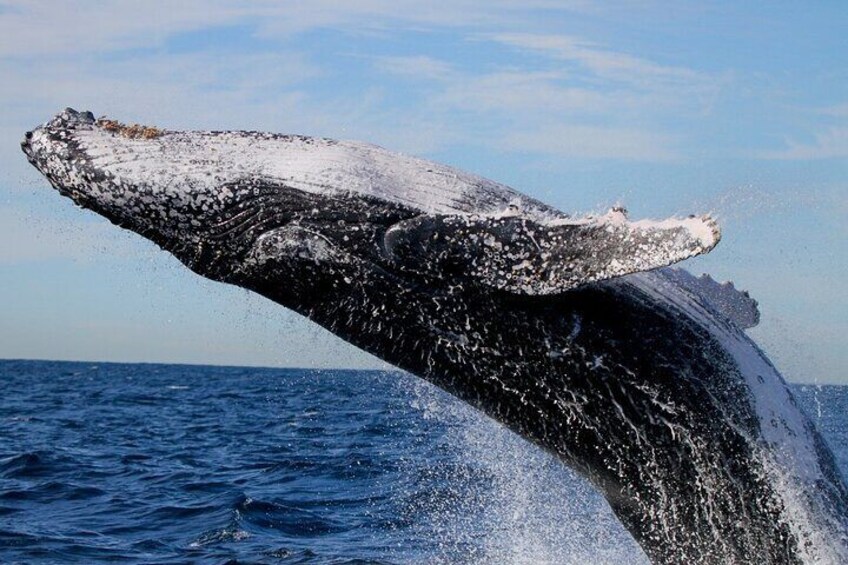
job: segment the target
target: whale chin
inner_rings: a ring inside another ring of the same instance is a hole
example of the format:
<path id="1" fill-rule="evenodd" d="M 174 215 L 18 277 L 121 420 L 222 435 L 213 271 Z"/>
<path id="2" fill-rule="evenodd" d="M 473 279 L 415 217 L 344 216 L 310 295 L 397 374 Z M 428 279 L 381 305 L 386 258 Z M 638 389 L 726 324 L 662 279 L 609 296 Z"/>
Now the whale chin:
<path id="1" fill-rule="evenodd" d="M 69 110 L 25 135 L 23 153 L 60 193 L 161 245 L 202 276 L 245 287 L 296 311 L 354 345 L 455 395 L 576 469 L 596 486 L 648 556 L 656 563 L 848 563 L 848 490 L 829 450 L 771 362 L 744 332 L 760 320 L 756 301 L 731 285 L 668 267 L 713 249 L 721 239 L 716 222 L 708 216 L 632 221 L 623 209 L 575 218 L 493 181 L 363 143 L 257 132 L 181 132 L 123 123 Z"/>

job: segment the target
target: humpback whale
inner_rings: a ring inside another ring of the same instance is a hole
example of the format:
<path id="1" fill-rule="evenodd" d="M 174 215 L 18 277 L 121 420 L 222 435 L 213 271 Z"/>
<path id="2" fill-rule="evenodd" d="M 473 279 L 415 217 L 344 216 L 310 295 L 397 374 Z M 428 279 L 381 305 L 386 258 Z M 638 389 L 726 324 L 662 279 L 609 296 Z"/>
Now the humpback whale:
<path id="1" fill-rule="evenodd" d="M 717 223 L 707 216 L 632 222 L 622 208 L 597 216 L 572 217 L 501 184 L 442 165 L 394 153 L 366 143 L 255 132 L 181 132 L 121 123 L 68 109 L 26 134 L 21 147 L 29 160 L 63 196 L 158 244 L 201 276 L 253 290 L 323 326 L 349 342 L 448 391 L 557 457 L 595 485 L 652 561 L 658 563 L 848 563 L 848 490 L 829 450 L 771 362 L 744 332 L 758 321 L 757 303 L 743 292 L 670 265 L 714 248 L 720 238 Z"/>

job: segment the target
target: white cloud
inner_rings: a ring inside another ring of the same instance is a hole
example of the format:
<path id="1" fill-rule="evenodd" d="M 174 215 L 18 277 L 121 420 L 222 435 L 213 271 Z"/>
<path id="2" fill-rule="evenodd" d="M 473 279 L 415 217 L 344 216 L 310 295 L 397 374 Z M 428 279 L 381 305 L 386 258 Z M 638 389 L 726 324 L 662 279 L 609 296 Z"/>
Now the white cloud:
<path id="1" fill-rule="evenodd" d="M 813 143 L 800 143 L 789 140 L 785 149 L 763 152 L 761 156 L 768 159 L 799 160 L 810 160 L 840 158 L 848 158 L 848 127 L 840 126 L 834 126 L 814 135 Z"/>
<path id="2" fill-rule="evenodd" d="M 298 54 L 289 52 L 232 54 L 222 57 L 219 53 L 172 54 L 166 57 L 148 56 L 105 61 L 68 58 L 47 58 L 32 66 L 0 61 L 0 68 L 7 79 L 0 86 L 0 100 L 29 109 L 44 107 L 58 109 L 63 105 L 74 104 L 87 106 L 97 113 L 112 112 L 112 108 L 133 112 L 144 109 L 149 118 L 192 115 L 207 107 L 215 107 L 223 117 L 235 117 L 227 103 L 241 102 L 241 107 L 250 109 L 246 97 L 260 104 L 272 99 L 282 98 L 302 81 L 320 74 L 320 70 Z"/>
<path id="3" fill-rule="evenodd" d="M 722 79 L 684 67 L 660 64 L 647 59 L 603 48 L 592 42 L 574 36 L 521 33 L 471 34 L 470 39 L 502 45 L 514 50 L 526 50 L 538 56 L 536 62 L 516 67 L 504 65 L 471 69 L 429 57 L 407 57 L 376 60 L 379 70 L 397 75 L 424 77 L 430 82 L 420 88 L 418 110 L 422 122 L 463 120 L 468 126 L 461 135 L 474 144 L 496 146 L 501 150 L 562 156 L 645 161 L 673 159 L 685 156 L 683 136 L 669 134 L 665 128 L 670 121 L 681 124 L 692 118 L 701 119 L 710 112 L 713 101 L 722 86 Z"/>
<path id="4" fill-rule="evenodd" d="M 821 110 L 820 114 L 821 113 L 825 115 L 841 118 L 848 118 L 848 103 L 844 103 L 827 107 Z"/>
<path id="5" fill-rule="evenodd" d="M 477 145 L 487 145 L 505 151 L 584 158 L 634 160 L 664 160 L 680 157 L 680 152 L 674 148 L 680 139 L 651 127 L 651 117 L 657 114 L 657 95 L 624 86 L 575 86 L 584 83 L 572 72 L 561 70 L 535 70 L 505 69 L 488 72 L 462 72 L 442 61 L 427 59 L 425 67 L 438 70 L 439 81 L 430 82 L 420 94 L 421 100 L 416 109 L 419 115 L 416 123 L 445 123 L 450 130 L 457 118 L 473 125 L 455 133 L 455 137 Z M 379 60 L 378 68 L 395 73 L 402 71 L 394 66 L 387 67 Z M 669 112 L 669 104 L 664 104 L 660 111 Z M 410 64 L 403 70 L 415 68 Z"/>
<path id="6" fill-rule="evenodd" d="M 6 3 L 7 10 L 0 13 L 0 56 L 28 56 L 50 54 L 69 54 L 159 45 L 169 34 L 236 22 L 243 16 L 243 11 L 221 2 L 196 0 L 131 2 L 112 1 L 102 2 L 64 2 L 52 0 L 11 0 Z"/>
<path id="7" fill-rule="evenodd" d="M 384 56 L 375 58 L 377 67 L 381 70 L 388 73 L 420 80 L 441 81 L 454 77 L 456 73 L 452 65 L 444 61 L 423 55 L 416 56 Z"/>
<path id="8" fill-rule="evenodd" d="M 632 86 L 653 89 L 661 87 L 690 88 L 705 88 L 712 82 L 710 78 L 703 74 L 687 68 L 659 64 L 650 60 L 603 48 L 597 44 L 577 37 L 562 35 L 547 35 L 519 33 L 490 34 L 489 39 L 514 47 L 532 50 L 560 60 L 576 63 L 590 73 L 602 79 L 625 83 Z"/>
<path id="9" fill-rule="evenodd" d="M 566 124 L 543 127 L 531 132 L 519 132 L 501 139 L 499 143 L 503 148 L 511 151 L 537 153 L 570 158 L 593 159 L 645 160 L 658 161 L 679 158 L 674 149 L 674 138 L 668 135 L 627 128 L 596 126 L 570 125 Z"/>
<path id="10" fill-rule="evenodd" d="M 128 2 L 119 0 L 64 2 L 52 0 L 8 0 L 0 14 L 0 57 L 41 54 L 68 54 L 159 46 L 172 34 L 221 26 L 231 26 L 250 23 L 257 26 L 257 33 L 263 36 L 288 36 L 316 29 L 343 29 L 355 33 L 396 30 L 400 24 L 407 29 L 424 28 L 433 26 L 459 28 L 511 24 L 532 20 L 535 9 L 563 12 L 588 9 L 591 3 L 581 0 L 491 0 L 485 3 L 474 0 L 454 0 L 449 3 L 433 4 L 412 0 L 359 0 L 355 2 L 339 2 L 335 0 L 257 0 L 249 3 L 232 0 L 147 0 L 143 2 Z"/>
<path id="11" fill-rule="evenodd" d="M 595 90 L 567 85 L 567 75 L 553 71 L 527 71 L 512 70 L 489 73 L 477 76 L 462 76 L 452 81 L 434 100 L 434 105 L 443 105 L 468 111 L 484 112 L 488 111 L 521 112 L 530 111 L 562 116 L 574 112 L 580 112 L 583 116 L 587 112 L 596 113 L 611 109 L 614 104 L 609 95 Z"/>
<path id="12" fill-rule="evenodd" d="M 335 0 L 314 0 L 307 3 L 294 1 L 286 2 L 269 0 L 252 6 L 260 6 L 265 15 L 261 23 L 261 33 L 267 36 L 293 34 L 312 29 L 321 28 L 345 29 L 355 33 L 368 33 L 393 31 L 399 28 L 423 30 L 435 27 L 460 29 L 487 26 L 501 27 L 528 24 L 538 19 L 540 11 L 566 12 L 591 10 L 594 3 L 587 0 L 493 0 L 484 3 L 477 0 L 454 0 L 450 2 L 430 3 L 413 0 L 359 0 L 355 2 L 339 2 Z"/>
<path id="13" fill-rule="evenodd" d="M 0 14 L 1 56 L 0 100 L 8 111 L 0 120 L 0 130 L 16 132 L 0 142 L 16 160 L 4 169 L 17 176 L 23 167 L 16 149 L 21 132 L 67 104 L 128 121 L 141 121 L 173 127 L 249 128 L 366 139 L 411 153 L 433 152 L 461 140 L 487 144 L 489 138 L 546 139 L 545 127 L 591 132 L 594 140 L 604 131 L 607 150 L 594 149 L 592 155 L 627 159 L 669 155 L 669 137 L 650 130 L 658 108 L 689 107 L 692 103 L 677 91 L 645 91 L 646 78 L 697 82 L 698 74 L 603 50 L 573 37 L 512 34 L 489 35 L 489 40 L 581 63 L 577 68 L 487 69 L 462 70 L 453 63 L 422 54 L 374 58 L 376 68 L 387 74 L 429 83 L 419 91 L 420 104 L 387 99 L 380 83 L 364 92 L 342 94 L 325 89 L 322 100 L 304 82 L 338 70 L 320 67 L 293 42 L 275 43 L 274 51 L 165 53 L 152 49 L 177 33 L 245 24 L 256 35 L 281 36 L 329 26 L 353 33 L 386 32 L 432 26 L 469 29 L 477 27 L 516 29 L 545 13 L 595 9 L 586 2 L 570 2 L 497 0 L 494 5 L 464 0 L 437 7 L 406 0 L 372 0 L 341 4 L 328 0 L 305 3 L 261 1 L 245 4 L 226 0 L 171 2 L 159 0 L 143 3 L 105 2 L 57 3 L 37 0 L 33 2 L 12 1 L 10 10 Z M 475 131 L 461 131 L 462 117 L 476 117 L 482 126 Z M 635 138 L 654 143 L 640 152 L 632 147 Z M 124 50 L 139 47 L 149 48 L 136 53 Z M 624 136 L 616 143 L 612 138 L 617 132 Z"/>

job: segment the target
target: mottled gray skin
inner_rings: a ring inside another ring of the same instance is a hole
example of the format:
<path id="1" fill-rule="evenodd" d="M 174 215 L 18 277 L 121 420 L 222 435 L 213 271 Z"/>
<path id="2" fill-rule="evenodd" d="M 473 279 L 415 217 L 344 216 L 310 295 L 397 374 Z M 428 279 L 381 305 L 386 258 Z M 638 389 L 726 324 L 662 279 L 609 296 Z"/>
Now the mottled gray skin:
<path id="1" fill-rule="evenodd" d="M 446 390 L 557 456 L 595 484 L 652 561 L 659 563 L 798 563 L 810 552 L 782 518 L 783 500 L 757 455 L 760 424 L 747 385 L 733 359 L 709 331 L 671 304 L 659 302 L 623 278 L 592 284 L 562 294 L 540 297 L 514 295 L 457 278 L 457 273 L 405 268 L 385 252 L 384 234 L 392 226 L 421 214 L 418 210 L 354 195 L 318 196 L 252 177 L 228 187 L 232 195 L 210 209 L 149 198 L 150 186 L 112 187 L 140 196 L 131 207 L 112 208 L 93 196 L 92 186 L 111 183 L 69 139 L 75 121 L 89 121 L 90 115 L 70 114 L 45 126 L 51 141 L 32 146 L 30 133 L 22 146 L 30 161 L 47 176 L 53 186 L 77 203 L 151 239 L 204 277 L 251 289 L 299 313 L 351 343 Z M 836 536 L 845 532 L 848 493 L 825 444 L 814 434 L 822 475 L 820 489 Z"/>

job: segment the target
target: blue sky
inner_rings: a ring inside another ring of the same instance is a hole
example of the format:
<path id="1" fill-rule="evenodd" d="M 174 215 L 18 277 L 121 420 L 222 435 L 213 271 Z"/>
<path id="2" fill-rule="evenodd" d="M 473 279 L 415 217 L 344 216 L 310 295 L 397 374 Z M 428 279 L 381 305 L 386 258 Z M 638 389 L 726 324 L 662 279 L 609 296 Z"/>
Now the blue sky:
<path id="1" fill-rule="evenodd" d="M 760 302 L 763 321 L 752 333 L 791 381 L 848 382 L 848 221 L 848 6 L 844 2 L 788 3 L 691 2 L 500 0 L 427 3 L 400 0 L 328 1 L 49 2 L 0 0 L 0 313 L 0 357 L 367 367 L 381 364 L 259 296 L 198 278 L 148 242 L 120 231 L 55 194 L 28 164 L 17 146 L 24 132 L 67 105 L 128 121 L 182 129 L 255 129 L 364 140 L 443 162 L 501 181 L 571 213 L 598 211 L 623 203 L 634 218 L 712 212 L 722 223 L 724 241 L 709 255 L 686 264 L 697 274 L 704 270 L 747 290 Z"/>

